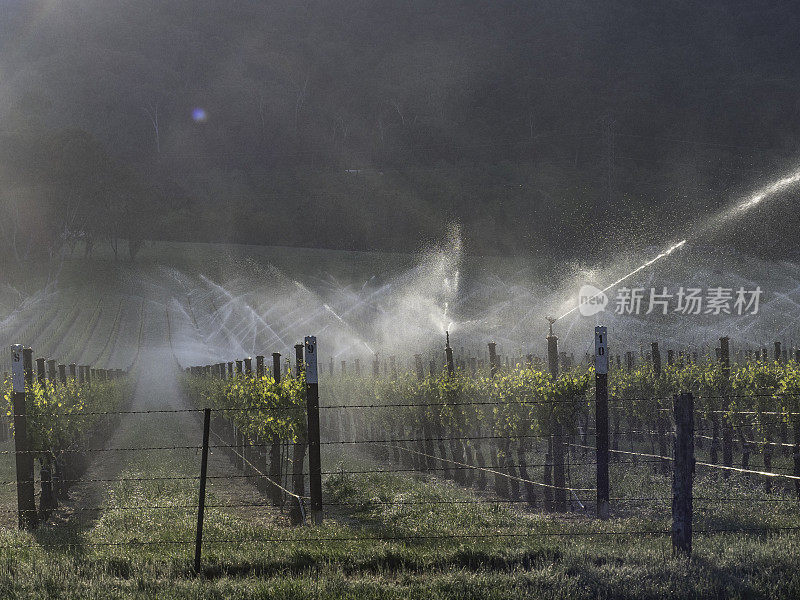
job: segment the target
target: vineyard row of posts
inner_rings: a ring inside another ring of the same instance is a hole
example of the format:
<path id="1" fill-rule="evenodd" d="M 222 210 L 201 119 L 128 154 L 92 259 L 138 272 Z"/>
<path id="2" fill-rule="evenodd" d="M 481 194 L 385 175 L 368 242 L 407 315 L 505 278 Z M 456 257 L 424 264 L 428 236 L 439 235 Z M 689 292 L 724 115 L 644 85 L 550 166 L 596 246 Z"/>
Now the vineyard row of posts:
<path id="1" fill-rule="evenodd" d="M 20 529 L 34 529 L 66 498 L 71 485 L 80 479 L 89 463 L 91 449 L 102 448 L 119 420 L 120 412 L 131 397 L 132 386 L 127 370 L 95 368 L 89 365 L 59 364 L 54 359 L 36 358 L 34 371 L 33 349 L 15 345 L 11 347 L 12 357 L 12 374 L 4 373 L 3 388 L 6 407 L 0 429 L 3 441 L 7 441 L 9 433 L 13 434 L 19 523 Z M 35 486 L 40 485 L 39 506 L 37 510 Z M 37 479 L 35 463 L 39 466 Z"/>
<path id="2" fill-rule="evenodd" d="M 742 452 L 741 472 L 760 473 L 748 469 L 752 453 L 762 450 L 765 472 L 770 472 L 775 449 L 793 455 L 793 475 L 784 477 L 800 492 L 800 360 L 789 360 L 776 342 L 774 361 L 761 351 L 742 357 L 738 364 L 731 364 L 729 338 L 721 338 L 714 357 L 668 353 L 667 365 L 663 365 L 658 343 L 654 342 L 646 360 L 635 364 L 632 352 L 626 353 L 626 369 L 612 367 L 610 381 L 598 385 L 601 375 L 591 366 L 565 368 L 555 335 L 548 336 L 547 372 L 529 355 L 525 363 L 502 369 L 493 343 L 489 343 L 489 373 L 458 367 L 447 337 L 444 368 L 425 370 L 421 355 L 415 355 L 412 369 L 402 372 L 391 358 L 389 374 L 382 377 L 379 360 L 374 360 L 372 377 L 346 371 L 344 362 L 341 374 L 323 382 L 321 444 L 362 444 L 367 453 L 402 470 L 441 474 L 461 485 L 486 490 L 492 478 L 496 495 L 513 501 L 524 495 L 526 503 L 553 511 L 566 511 L 573 502 L 583 505 L 576 495 L 596 491 L 598 515 L 607 515 L 609 494 L 608 463 L 623 454 L 656 458 L 657 471 L 678 477 L 677 463 L 694 468 L 694 443 L 701 449 L 710 441 L 710 466 L 719 465 L 724 479 L 733 471 L 734 448 Z M 263 356 L 257 356 L 254 370 L 251 358 L 186 369 L 185 386 L 197 405 L 215 409 L 216 429 L 224 431 L 229 445 L 240 449 L 242 469 L 263 474 L 261 484 L 278 507 L 290 496 L 299 514 L 306 494 L 302 460 L 309 440 L 303 368 L 303 345 L 297 345 L 295 374 L 281 378 L 280 354 L 273 354 L 273 372 L 267 373 Z M 594 489 L 571 487 L 567 481 L 569 452 L 585 454 L 593 448 L 597 454 L 597 483 Z M 528 459 L 537 440 L 546 444 L 544 465 L 533 465 Z M 624 440 L 641 442 L 649 438 L 651 454 L 622 450 Z M 292 447 L 291 493 L 287 495 L 286 448 Z M 685 416 L 687 403 L 691 403 L 691 423 L 673 423 L 673 410 Z M 691 431 L 691 457 L 684 439 L 679 445 L 678 431 Z M 541 478 L 537 480 L 530 469 L 543 466 Z M 773 478 L 765 477 L 764 487 L 772 492 Z"/>
<path id="3" fill-rule="evenodd" d="M 774 361 L 759 352 L 732 366 L 728 338 L 721 338 L 715 357 L 662 362 L 658 344 L 653 342 L 647 361 L 636 365 L 628 352 L 627 369 L 613 368 L 610 384 L 590 367 L 564 367 L 556 336 L 548 336 L 547 372 L 529 355 L 525 363 L 502 369 L 494 343 L 488 345 L 490 370 L 485 374 L 458 367 L 447 336 L 444 368 L 425 370 L 421 355 L 415 355 L 412 369 L 400 372 L 394 359 L 390 375 L 381 377 L 379 361 L 374 361 L 372 378 L 345 371 L 325 381 L 321 424 L 309 421 L 309 382 L 305 376 L 303 343 L 295 347 L 295 370 L 281 374 L 281 354 L 272 354 L 272 373 L 267 372 L 263 355 L 236 361 L 186 369 L 185 385 L 198 407 L 214 409 L 214 435 L 235 452 L 241 463 L 278 507 L 291 498 L 291 521 L 303 521 L 306 475 L 320 478 L 319 460 L 304 474 L 303 466 L 310 444 L 362 444 L 368 454 L 409 471 L 437 473 L 462 485 L 487 490 L 492 479 L 496 496 L 564 512 L 579 493 L 596 490 L 573 488 L 567 480 L 569 452 L 585 454 L 593 437 L 597 454 L 598 514 L 608 512 L 608 456 L 644 454 L 621 450 L 623 441 L 649 439 L 653 457 L 660 458 L 660 470 L 667 474 L 677 453 L 670 454 L 672 394 L 691 391 L 697 410 L 692 410 L 693 440 L 700 448 L 710 440 L 710 463 L 728 469 L 722 472 L 726 478 L 733 468 L 734 447 L 742 450 L 741 470 L 748 471 L 751 454 L 761 450 L 765 472 L 770 472 L 775 448 L 787 455 L 792 448 L 794 485 L 800 498 L 800 362 L 787 359 L 776 342 Z M 15 346 L 11 351 L 25 383 L 12 386 L 13 377 L 5 376 L 7 415 L 13 420 L 20 526 L 30 528 L 50 512 L 86 467 L 88 449 L 101 447 L 131 395 L 126 371 L 97 369 L 40 358 L 34 362 L 32 349 Z M 528 461 L 537 441 L 546 443 L 544 465 L 534 465 Z M 35 505 L 34 484 L 41 484 L 39 511 Z M 767 477 L 763 485 L 770 492 L 774 479 Z M 34 478 L 34 460 L 39 462 L 39 479 Z M 540 480 L 530 470 L 543 466 Z M 321 492 L 317 489 L 317 511 L 321 512 Z M 626 410 L 612 410 L 624 402 Z"/>

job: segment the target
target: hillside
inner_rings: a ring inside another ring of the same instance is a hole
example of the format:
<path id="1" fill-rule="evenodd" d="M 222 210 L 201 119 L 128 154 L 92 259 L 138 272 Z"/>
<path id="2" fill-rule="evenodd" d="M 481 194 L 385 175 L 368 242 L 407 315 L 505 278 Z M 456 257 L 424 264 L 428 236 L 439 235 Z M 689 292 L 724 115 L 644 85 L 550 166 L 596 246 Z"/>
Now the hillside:
<path id="1" fill-rule="evenodd" d="M 408 252 L 434 237 L 450 221 L 462 223 L 467 248 L 481 254 L 522 254 L 541 248 L 564 258 L 600 254 L 595 233 L 640 248 L 712 210 L 796 165 L 798 132 L 793 82 L 800 68 L 794 51 L 798 16 L 790 3 L 705 2 L 702 10 L 676 5 L 569 3 L 464 2 L 439 4 L 382 2 L 153 2 L 74 0 L 67 2 L 4 2 L 1 24 L 3 89 L 0 93 L 0 178 L 43 214 L 60 213 L 66 198 L 78 197 L 112 216 L 125 237 Z M 780 216 L 773 214 L 732 233 L 728 241 L 751 252 L 776 256 L 797 251 L 785 240 L 797 226 L 795 210 Z M 75 156 L 74 172 L 110 172 L 107 178 L 67 178 L 52 171 L 53 135 L 62 140 L 65 156 Z M 89 135 L 117 165 L 112 168 L 82 135 Z"/>

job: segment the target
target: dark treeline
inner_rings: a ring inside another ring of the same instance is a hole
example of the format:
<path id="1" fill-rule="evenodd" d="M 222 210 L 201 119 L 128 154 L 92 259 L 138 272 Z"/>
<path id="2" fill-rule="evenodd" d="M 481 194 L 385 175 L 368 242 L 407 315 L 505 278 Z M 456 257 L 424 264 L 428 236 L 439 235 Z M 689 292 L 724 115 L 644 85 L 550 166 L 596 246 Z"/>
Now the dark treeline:
<path id="1" fill-rule="evenodd" d="M 688 224 L 795 168 L 800 130 L 796 89 L 800 60 L 795 48 L 800 11 L 790 3 L 708 2 L 698 5 L 678 3 L 383 2 L 347 1 L 264 2 L 87 0 L 74 3 L 5 2 L 0 23 L 0 73 L 0 222 L 4 252 L 18 259 L 34 251 L 51 251 L 77 239 L 115 245 L 119 240 L 174 239 L 409 251 L 428 239 L 440 238 L 447 222 L 461 222 L 469 251 L 481 253 L 549 252 L 567 257 L 663 242 Z M 799 214 L 784 197 L 771 211 L 764 207 L 729 237 L 743 250 L 780 256 L 791 250 Z M 593 243 L 602 224 L 607 245 Z"/>

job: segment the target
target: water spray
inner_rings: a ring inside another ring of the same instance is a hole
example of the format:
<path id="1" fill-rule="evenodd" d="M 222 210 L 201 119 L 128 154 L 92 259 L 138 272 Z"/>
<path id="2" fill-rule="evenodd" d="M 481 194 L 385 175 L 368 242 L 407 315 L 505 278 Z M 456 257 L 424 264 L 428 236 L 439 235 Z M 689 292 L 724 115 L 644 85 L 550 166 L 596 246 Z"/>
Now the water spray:
<path id="1" fill-rule="evenodd" d="M 658 261 L 668 256 L 673 252 L 683 246 L 688 241 L 685 239 L 673 245 L 663 252 L 635 269 L 621 278 L 612 283 L 563 314 L 551 322 L 551 332 L 553 323 L 565 317 L 589 302 L 625 281 L 634 275 Z"/>
<path id="2" fill-rule="evenodd" d="M 350 334 L 359 339 L 364 345 L 370 353 L 375 353 L 373 349 L 368 342 L 360 338 L 360 337 L 349 324 L 326 303 L 323 303 L 323 307 L 341 323 L 347 330 Z"/>
<path id="3" fill-rule="evenodd" d="M 761 203 L 765 199 L 800 182 L 800 168 L 793 173 L 763 188 L 728 211 L 720 215 L 704 226 L 698 229 L 694 236 L 695 238 L 718 222 L 726 220 L 745 212 Z M 553 323 L 567 316 L 576 310 L 658 261 L 664 258 L 683 246 L 689 240 L 685 239 L 673 245 L 663 252 L 616 281 L 612 283 L 566 312 L 553 321 L 549 317 L 551 332 Z"/>
<path id="4" fill-rule="evenodd" d="M 767 186 L 737 206 L 730 212 L 722 216 L 721 219 L 726 219 L 748 210 L 754 206 L 758 205 L 762 200 L 795 184 L 800 182 L 800 169 L 792 174 L 779 180 L 774 183 Z"/>

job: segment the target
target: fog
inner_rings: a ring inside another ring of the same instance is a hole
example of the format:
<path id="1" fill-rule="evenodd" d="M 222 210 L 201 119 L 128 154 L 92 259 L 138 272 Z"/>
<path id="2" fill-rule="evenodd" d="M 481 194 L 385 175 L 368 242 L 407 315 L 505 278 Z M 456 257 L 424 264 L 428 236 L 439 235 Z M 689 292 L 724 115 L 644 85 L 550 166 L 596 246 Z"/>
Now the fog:
<path id="1" fill-rule="evenodd" d="M 615 352 L 636 351 L 655 340 L 672 347 L 708 346 L 727 334 L 740 349 L 795 339 L 798 295 L 796 191 L 800 126 L 793 86 L 800 64 L 795 50 L 798 13 L 790 4 L 707 3 L 701 8 L 554 2 L 508 5 L 498 3 L 236 2 L 0 1 L 0 336 L 6 345 L 19 341 L 59 360 L 125 368 L 147 350 L 170 348 L 182 367 L 280 351 L 287 358 L 306 333 L 318 336 L 323 357 L 337 364 L 397 357 L 407 363 L 416 352 L 440 361 L 447 332 L 459 358 L 482 357 L 490 340 L 511 360 L 542 352 L 550 316 L 562 349 L 582 361 L 596 324 L 607 324 Z M 616 303 L 624 287 L 668 291 L 674 301 L 681 289 L 762 289 L 757 313 L 626 313 Z M 607 292 L 606 310 L 588 317 L 577 309 L 585 285 Z M 683 239 L 686 244 L 653 261 Z"/>

